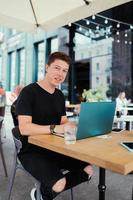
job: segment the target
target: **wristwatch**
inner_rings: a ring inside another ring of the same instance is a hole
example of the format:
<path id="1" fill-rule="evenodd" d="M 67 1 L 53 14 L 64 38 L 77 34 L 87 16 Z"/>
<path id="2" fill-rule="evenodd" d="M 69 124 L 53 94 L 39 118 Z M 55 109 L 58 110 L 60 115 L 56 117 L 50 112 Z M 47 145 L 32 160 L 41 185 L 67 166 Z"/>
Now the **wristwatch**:
<path id="1" fill-rule="evenodd" d="M 53 125 L 50 125 L 50 133 L 53 134 L 56 132 L 54 130 L 56 125 L 55 124 L 51 124 Z"/>

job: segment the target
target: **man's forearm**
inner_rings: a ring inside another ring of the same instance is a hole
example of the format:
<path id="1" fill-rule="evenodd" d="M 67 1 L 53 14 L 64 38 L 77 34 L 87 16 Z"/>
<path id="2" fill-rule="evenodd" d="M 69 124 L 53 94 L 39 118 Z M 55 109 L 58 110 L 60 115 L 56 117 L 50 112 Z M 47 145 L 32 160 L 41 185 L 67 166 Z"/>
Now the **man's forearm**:
<path id="1" fill-rule="evenodd" d="M 21 124 L 20 122 L 19 127 L 20 131 L 22 135 L 30 135 L 45 134 L 51 134 L 50 131 L 50 126 L 48 125 L 38 125 L 33 123 L 29 123 Z"/>

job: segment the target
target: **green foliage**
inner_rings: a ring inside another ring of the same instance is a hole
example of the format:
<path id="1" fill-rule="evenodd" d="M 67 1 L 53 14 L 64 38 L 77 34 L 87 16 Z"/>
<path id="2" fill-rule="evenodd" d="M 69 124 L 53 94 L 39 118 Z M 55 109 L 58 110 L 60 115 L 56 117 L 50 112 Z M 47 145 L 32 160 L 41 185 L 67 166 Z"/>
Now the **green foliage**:
<path id="1" fill-rule="evenodd" d="M 90 89 L 88 90 L 84 89 L 82 95 L 83 99 L 86 101 L 91 102 L 104 101 L 106 98 L 101 89 Z"/>

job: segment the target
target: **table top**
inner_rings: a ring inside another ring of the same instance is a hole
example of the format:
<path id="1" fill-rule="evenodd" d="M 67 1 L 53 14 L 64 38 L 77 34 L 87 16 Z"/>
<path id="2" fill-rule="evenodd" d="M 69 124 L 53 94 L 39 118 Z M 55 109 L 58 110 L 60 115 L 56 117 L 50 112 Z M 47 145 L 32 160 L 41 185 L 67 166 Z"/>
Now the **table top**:
<path id="1" fill-rule="evenodd" d="M 133 131 L 123 131 L 120 133 L 113 133 L 113 132 L 107 135 L 107 137 L 100 138 L 98 137 L 93 137 L 81 140 L 76 141 L 76 144 L 68 145 L 64 143 L 64 139 L 60 137 L 52 135 L 43 135 L 29 136 L 29 143 L 31 143 L 50 150 L 69 156 L 80 160 L 85 161 L 103 168 L 125 175 L 133 171 L 133 153 L 131 152 L 130 152 L 120 145 L 120 142 L 125 141 L 132 141 L 133 143 Z"/>

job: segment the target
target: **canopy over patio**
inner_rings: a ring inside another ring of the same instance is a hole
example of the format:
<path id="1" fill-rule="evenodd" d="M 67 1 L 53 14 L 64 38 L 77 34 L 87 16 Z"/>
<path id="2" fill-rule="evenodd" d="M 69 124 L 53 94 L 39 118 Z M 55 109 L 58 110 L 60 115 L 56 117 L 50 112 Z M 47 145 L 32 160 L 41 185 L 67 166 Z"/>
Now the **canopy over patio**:
<path id="1" fill-rule="evenodd" d="M 130 0 L 76 0 L 14 0 L 10 1 L 6 0 L 0 0 L 0 25 L 10 27 L 8 28 L 13 28 L 19 30 L 17 31 L 33 32 L 39 27 L 43 29 L 45 31 L 49 31 L 68 24 L 90 16 L 116 6 L 132 1 Z"/>

